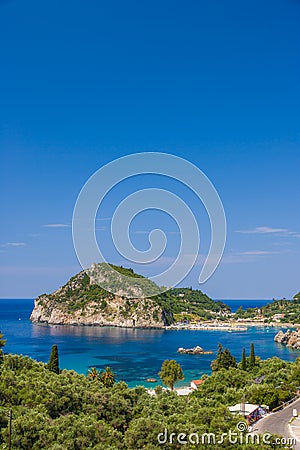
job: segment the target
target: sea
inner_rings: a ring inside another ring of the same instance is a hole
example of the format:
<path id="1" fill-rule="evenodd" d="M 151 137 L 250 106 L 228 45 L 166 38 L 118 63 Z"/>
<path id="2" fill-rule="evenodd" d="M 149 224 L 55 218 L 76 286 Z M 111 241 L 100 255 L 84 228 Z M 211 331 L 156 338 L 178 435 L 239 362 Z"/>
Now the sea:
<path id="1" fill-rule="evenodd" d="M 266 327 L 251 327 L 246 331 L 237 332 L 198 330 L 175 330 L 131 329 L 112 327 L 80 326 L 56 326 L 37 324 L 33 324 L 28 320 L 35 302 L 31 299 L 0 299 L 0 330 L 4 335 L 7 342 L 3 350 L 7 353 L 22 354 L 43 362 L 48 362 L 52 345 L 57 344 L 59 352 L 60 368 L 76 371 L 83 374 L 87 374 L 90 368 L 95 367 L 100 370 L 108 366 L 117 374 L 117 380 L 125 381 L 130 388 L 140 385 L 151 388 L 160 383 L 158 373 L 164 359 L 175 359 L 182 367 L 185 376 L 184 380 L 175 386 L 187 386 L 192 379 L 198 379 L 205 373 L 211 373 L 210 365 L 216 354 L 219 342 L 224 348 L 228 348 L 235 357 L 240 361 L 243 347 L 249 355 L 250 344 L 254 343 L 255 353 L 263 359 L 276 356 L 289 361 L 293 361 L 300 355 L 300 351 L 290 349 L 274 342 L 274 335 L 282 328 Z M 223 300 L 234 312 L 240 305 L 244 308 L 262 306 L 272 300 Z M 213 351 L 212 355 L 187 355 L 176 353 L 179 347 L 189 348 L 197 345 Z M 158 382 L 147 382 L 147 378 L 154 378 Z"/>

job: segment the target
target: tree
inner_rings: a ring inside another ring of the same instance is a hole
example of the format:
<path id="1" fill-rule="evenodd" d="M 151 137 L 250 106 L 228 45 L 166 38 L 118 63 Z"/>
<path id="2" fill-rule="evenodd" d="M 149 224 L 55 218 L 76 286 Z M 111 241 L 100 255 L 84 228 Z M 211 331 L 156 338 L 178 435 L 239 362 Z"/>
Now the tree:
<path id="1" fill-rule="evenodd" d="M 158 374 L 161 379 L 163 383 L 170 387 L 172 391 L 176 382 L 184 379 L 184 375 L 181 367 L 179 363 L 178 363 L 174 360 L 165 360 L 162 365 L 161 370 Z"/>
<path id="2" fill-rule="evenodd" d="M 240 317 L 243 316 L 244 311 L 242 306 L 238 306 L 240 307 L 237 309 L 235 313 L 236 317 Z"/>
<path id="3" fill-rule="evenodd" d="M 47 365 L 46 364 L 47 369 L 57 374 L 59 374 L 60 373 L 59 364 L 58 348 L 57 345 L 53 345 L 52 348 L 49 361 Z"/>
<path id="4" fill-rule="evenodd" d="M 157 385 L 154 390 L 157 396 L 158 395 L 159 395 L 163 393 L 163 389 L 161 385 Z"/>
<path id="5" fill-rule="evenodd" d="M 88 378 L 90 378 L 94 380 L 99 380 L 99 374 L 98 370 L 94 367 L 93 366 L 90 370 L 89 368 L 88 374 Z"/>
<path id="6" fill-rule="evenodd" d="M 246 371 L 247 369 L 247 363 L 246 358 L 245 349 L 244 347 L 242 353 L 241 366 L 241 370 L 242 370 Z"/>
<path id="7" fill-rule="evenodd" d="M 249 366 L 251 368 L 253 368 L 256 364 L 255 354 L 254 349 L 254 345 L 255 344 L 251 343 L 250 348 Z"/>
<path id="8" fill-rule="evenodd" d="M 102 371 L 100 375 L 99 380 L 104 386 L 108 388 L 112 387 L 115 383 L 116 379 L 116 374 L 109 368 L 111 367 L 106 367 L 104 371 Z"/>
<path id="9" fill-rule="evenodd" d="M 233 355 L 232 356 L 230 352 L 227 348 L 224 350 L 223 357 L 223 366 L 225 369 L 229 369 L 231 367 L 236 367 L 237 365 L 235 357 Z"/>
<path id="10" fill-rule="evenodd" d="M 216 359 L 211 363 L 211 367 L 213 371 L 216 371 L 222 369 L 228 369 L 231 367 L 235 367 L 237 366 L 236 359 L 231 354 L 229 350 L 227 349 L 226 348 L 223 352 L 223 348 L 221 344 L 219 342 L 218 346 L 218 350 Z"/>
<path id="11" fill-rule="evenodd" d="M 219 342 L 218 345 L 218 350 L 216 359 L 212 361 L 211 366 L 212 370 L 215 371 L 219 370 L 221 368 L 220 365 L 222 358 L 223 352 L 223 348 L 221 344 Z"/>

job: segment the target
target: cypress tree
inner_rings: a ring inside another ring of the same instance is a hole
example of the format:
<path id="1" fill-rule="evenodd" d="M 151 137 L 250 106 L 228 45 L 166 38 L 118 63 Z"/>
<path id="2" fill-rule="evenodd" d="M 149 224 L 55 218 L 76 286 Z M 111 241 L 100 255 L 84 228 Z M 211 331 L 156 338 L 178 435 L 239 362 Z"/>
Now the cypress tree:
<path id="1" fill-rule="evenodd" d="M 245 371 L 246 371 L 247 367 L 246 356 L 245 352 L 245 348 L 243 348 L 242 354 L 241 365 L 241 369 Z"/>
<path id="2" fill-rule="evenodd" d="M 235 357 L 233 356 L 227 348 L 225 348 L 221 364 L 221 368 L 228 369 L 231 367 L 236 367 L 237 365 Z"/>
<path id="3" fill-rule="evenodd" d="M 218 350 L 217 354 L 216 359 L 211 362 L 211 367 L 213 371 L 216 371 L 220 369 L 221 367 L 221 362 L 223 358 L 223 348 L 221 344 L 222 343 L 218 343 Z"/>
<path id="4" fill-rule="evenodd" d="M 57 345 L 53 345 L 52 348 L 49 361 L 47 365 L 47 369 L 57 374 L 59 374 L 60 373 L 59 364 L 58 348 Z"/>
<path id="5" fill-rule="evenodd" d="M 211 363 L 211 367 L 213 371 L 216 371 L 222 369 L 228 369 L 231 367 L 236 367 L 237 365 L 236 360 L 233 355 L 231 355 L 230 351 L 226 348 L 223 352 L 223 348 L 221 344 L 219 342 L 218 346 L 218 350 L 216 359 Z"/>
<path id="6" fill-rule="evenodd" d="M 252 342 L 250 346 L 250 351 L 249 364 L 250 368 L 253 368 L 254 367 L 256 363 L 255 358 L 254 345 Z"/>

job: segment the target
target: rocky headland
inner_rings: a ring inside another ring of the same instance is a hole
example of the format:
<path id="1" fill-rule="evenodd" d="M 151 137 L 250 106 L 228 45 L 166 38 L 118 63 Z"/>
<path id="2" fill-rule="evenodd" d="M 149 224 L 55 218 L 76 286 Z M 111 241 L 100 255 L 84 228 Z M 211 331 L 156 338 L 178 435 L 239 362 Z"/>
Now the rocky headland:
<path id="1" fill-rule="evenodd" d="M 282 330 L 278 332 L 274 338 L 274 341 L 278 343 L 282 344 L 295 349 L 299 349 L 300 351 L 300 332 L 297 328 L 297 330 L 288 330 L 284 333 Z"/>
<path id="2" fill-rule="evenodd" d="M 88 325 L 148 328 L 161 328 L 168 324 L 168 312 L 158 305 L 155 301 L 150 298 L 143 297 L 137 299 L 125 296 L 126 292 L 121 291 L 117 294 L 113 294 L 100 287 L 98 283 L 94 281 L 93 277 L 89 276 L 87 271 L 83 271 L 70 279 L 66 284 L 51 294 L 44 294 L 35 299 L 35 304 L 30 319 L 32 322 L 62 325 Z M 132 289 L 136 288 L 136 292 L 137 296 L 141 294 L 140 287 L 133 284 Z"/>
<path id="3" fill-rule="evenodd" d="M 30 320 L 35 323 L 41 323 L 61 325 L 81 325 L 112 326 L 136 328 L 163 328 L 175 322 L 176 316 L 183 317 L 187 314 L 197 314 L 201 316 L 217 315 L 230 309 L 221 302 L 215 302 L 200 291 L 184 288 L 177 288 L 164 292 L 156 285 L 146 278 L 134 273 L 132 269 L 109 265 L 115 272 L 112 279 L 110 269 L 106 263 L 93 264 L 91 268 L 74 276 L 63 286 L 51 294 L 43 294 L 36 298 Z M 105 288 L 113 285 L 113 293 Z"/>

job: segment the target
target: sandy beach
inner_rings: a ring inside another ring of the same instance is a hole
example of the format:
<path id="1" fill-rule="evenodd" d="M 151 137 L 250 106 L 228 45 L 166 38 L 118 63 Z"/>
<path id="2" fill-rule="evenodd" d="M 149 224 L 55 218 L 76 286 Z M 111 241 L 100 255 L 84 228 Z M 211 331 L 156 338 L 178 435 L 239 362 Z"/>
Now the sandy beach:
<path id="1" fill-rule="evenodd" d="M 268 323 L 261 320 L 240 320 L 236 321 L 226 321 L 219 322 L 217 321 L 205 322 L 194 324 L 174 324 L 165 327 L 165 329 L 174 330 L 174 329 L 181 330 L 207 330 L 211 331 L 215 330 L 219 331 L 236 332 L 247 331 L 248 327 L 285 328 L 296 328 L 300 327 L 300 325 L 296 324 L 277 322 L 272 322 Z"/>

